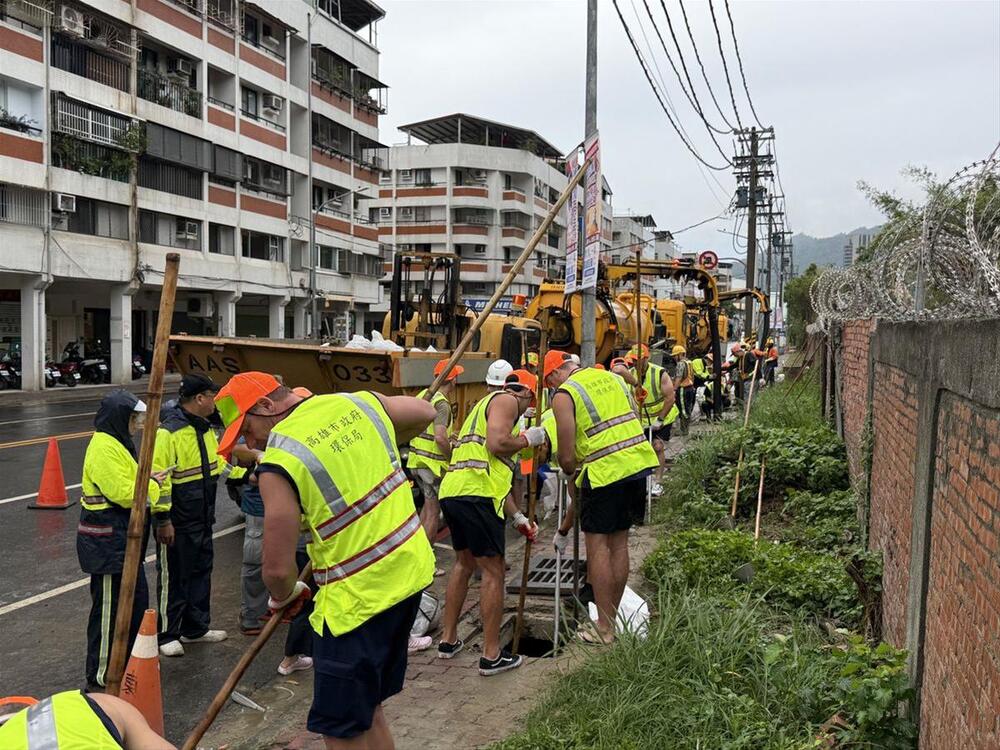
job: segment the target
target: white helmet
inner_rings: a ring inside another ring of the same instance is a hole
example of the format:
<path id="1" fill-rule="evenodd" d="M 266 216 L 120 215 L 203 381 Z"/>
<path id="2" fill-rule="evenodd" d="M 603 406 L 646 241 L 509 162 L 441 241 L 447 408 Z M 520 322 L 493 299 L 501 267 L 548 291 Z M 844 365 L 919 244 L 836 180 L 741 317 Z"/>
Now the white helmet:
<path id="1" fill-rule="evenodd" d="M 489 366 L 486 377 L 486 384 L 492 386 L 504 386 L 507 377 L 513 370 L 512 364 L 503 359 L 498 359 Z"/>

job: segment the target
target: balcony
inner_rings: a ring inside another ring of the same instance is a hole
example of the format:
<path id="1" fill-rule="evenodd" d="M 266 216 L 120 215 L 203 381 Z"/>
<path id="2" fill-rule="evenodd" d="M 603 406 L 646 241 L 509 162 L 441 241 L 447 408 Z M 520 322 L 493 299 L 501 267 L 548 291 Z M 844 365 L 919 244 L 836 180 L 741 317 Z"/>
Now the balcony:
<path id="1" fill-rule="evenodd" d="M 138 71 L 138 89 L 137 93 L 140 98 L 199 119 L 202 117 L 202 96 L 201 92 L 153 70 L 143 69 Z"/>
<path id="2" fill-rule="evenodd" d="M 90 47 L 56 33 L 51 36 L 51 65 L 59 69 L 111 87 L 127 93 L 130 89 L 129 64 L 123 60 L 98 52 Z"/>
<path id="3" fill-rule="evenodd" d="M 109 146 L 124 148 L 134 137 L 132 133 L 133 121 L 127 117 L 95 108 L 61 95 L 57 95 L 54 104 L 53 130 L 81 139 Z"/>
<path id="4" fill-rule="evenodd" d="M 123 150 L 88 141 L 63 133 L 52 133 L 51 145 L 53 166 L 89 175 L 122 182 L 128 182 L 132 166 L 132 155 Z"/>
<path id="5" fill-rule="evenodd" d="M 28 189 L 24 187 L 0 183 L 0 222 L 4 222 L 39 227 L 45 227 L 49 208 L 49 196 L 45 191 Z"/>

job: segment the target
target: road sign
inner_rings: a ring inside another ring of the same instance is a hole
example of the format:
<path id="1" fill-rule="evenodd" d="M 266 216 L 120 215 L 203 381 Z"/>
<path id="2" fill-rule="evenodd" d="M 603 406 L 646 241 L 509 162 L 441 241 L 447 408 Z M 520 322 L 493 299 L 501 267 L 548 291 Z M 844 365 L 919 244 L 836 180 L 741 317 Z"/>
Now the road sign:
<path id="1" fill-rule="evenodd" d="M 699 254 L 698 259 L 698 263 L 706 269 L 711 270 L 715 269 L 718 265 L 719 260 L 718 256 L 714 251 L 706 250 Z"/>

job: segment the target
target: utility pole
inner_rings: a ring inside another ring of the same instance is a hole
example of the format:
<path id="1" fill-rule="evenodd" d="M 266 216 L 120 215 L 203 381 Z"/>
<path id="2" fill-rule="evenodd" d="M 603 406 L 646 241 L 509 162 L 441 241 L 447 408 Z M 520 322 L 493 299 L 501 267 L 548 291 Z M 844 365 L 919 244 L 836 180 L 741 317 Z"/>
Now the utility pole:
<path id="1" fill-rule="evenodd" d="M 587 5 L 586 89 L 585 114 L 585 139 L 590 137 L 597 129 L 597 0 L 588 0 Z M 596 355 L 595 337 L 596 333 L 596 288 L 592 286 L 581 290 L 581 359 L 583 366 L 591 366 L 595 363 Z M 585 236 L 581 236 L 578 242 L 581 250 L 585 250 Z M 602 186 L 598 185 L 598 201 L 601 200 L 600 191 Z"/>
<path id="2" fill-rule="evenodd" d="M 749 187 L 748 196 L 748 224 L 746 262 L 746 284 L 747 288 L 755 287 L 756 277 L 757 203 L 757 193 L 758 171 L 757 167 L 758 147 L 758 133 L 756 128 L 751 128 L 750 137 Z M 750 334 L 753 329 L 753 303 L 747 300 L 745 315 L 745 324 L 744 337 Z"/>

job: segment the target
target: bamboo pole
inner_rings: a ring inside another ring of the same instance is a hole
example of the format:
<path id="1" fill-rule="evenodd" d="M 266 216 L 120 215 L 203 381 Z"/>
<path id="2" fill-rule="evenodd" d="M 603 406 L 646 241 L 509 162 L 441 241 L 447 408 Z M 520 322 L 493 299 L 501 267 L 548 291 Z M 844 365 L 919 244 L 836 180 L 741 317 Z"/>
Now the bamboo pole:
<path id="1" fill-rule="evenodd" d="M 765 470 L 766 458 L 762 457 L 761 464 L 757 500 L 754 537 L 756 543 L 760 536 L 760 530 L 762 510 L 762 501 L 764 485 Z"/>
<path id="2" fill-rule="evenodd" d="M 509 272 L 500 283 L 490 300 L 476 318 L 450 357 L 444 370 L 434 380 L 424 396 L 425 400 L 430 401 L 467 349 L 478 331 L 528 259 L 558 213 L 566 203 L 573 189 L 584 175 L 589 164 L 589 159 L 577 174 L 571 178 L 556 204 L 551 207 L 547 215 Z M 193 750 L 213 722 L 240 679 L 277 627 L 276 621 L 280 620 L 276 613 L 268 622 L 260 634 L 245 652 L 210 705 L 205 715 L 186 740 L 182 750 Z M 301 571 L 300 580 L 307 580 L 312 571 L 311 562 Z"/>
<path id="3" fill-rule="evenodd" d="M 147 421 L 143 431 L 128 527 L 124 562 L 122 572 L 112 646 L 107 673 L 106 690 L 108 694 L 118 696 L 127 657 L 128 642 L 136 582 L 141 570 L 148 494 L 158 419 L 162 397 L 164 372 L 175 300 L 180 257 L 178 253 L 167 253 L 147 396 Z"/>
<path id="4" fill-rule="evenodd" d="M 592 159 L 588 159 L 577 173 L 569 179 L 567 185 L 557 201 L 552 207 L 510 270 L 501 281 L 494 293 L 474 321 L 449 359 L 445 368 L 435 379 L 428 391 L 428 398 L 435 393 L 464 352 L 493 309 L 532 254 L 536 246 L 546 234 L 549 227 L 556 216 L 568 200 L 573 190 L 586 173 Z"/>
<path id="5" fill-rule="evenodd" d="M 526 539 L 525 543 L 521 581 L 517 609 L 512 649 L 513 654 L 517 656 L 523 627 L 525 598 L 528 580 L 532 543 L 530 539 Z M 528 523 L 534 523 L 536 505 L 539 489 L 538 472 L 540 465 L 541 446 L 536 446 L 533 451 L 529 481 L 528 504 Z M 549 319 L 549 310 L 545 309 L 542 315 L 542 324 L 539 349 L 539 365 L 543 366 L 548 346 L 547 335 Z M 542 397 L 544 390 L 544 369 L 536 379 L 536 392 L 535 396 L 537 423 L 540 427 Z"/>
<path id="6" fill-rule="evenodd" d="M 730 515 L 735 518 L 737 509 L 738 497 L 745 446 L 745 435 L 742 435 L 737 467 L 735 482 Z M 753 396 L 760 361 L 756 360 L 752 380 L 745 408 L 745 412 L 743 426 L 744 432 L 748 424 L 751 403 Z M 739 378 L 739 373 L 737 370 L 737 375 Z"/>

